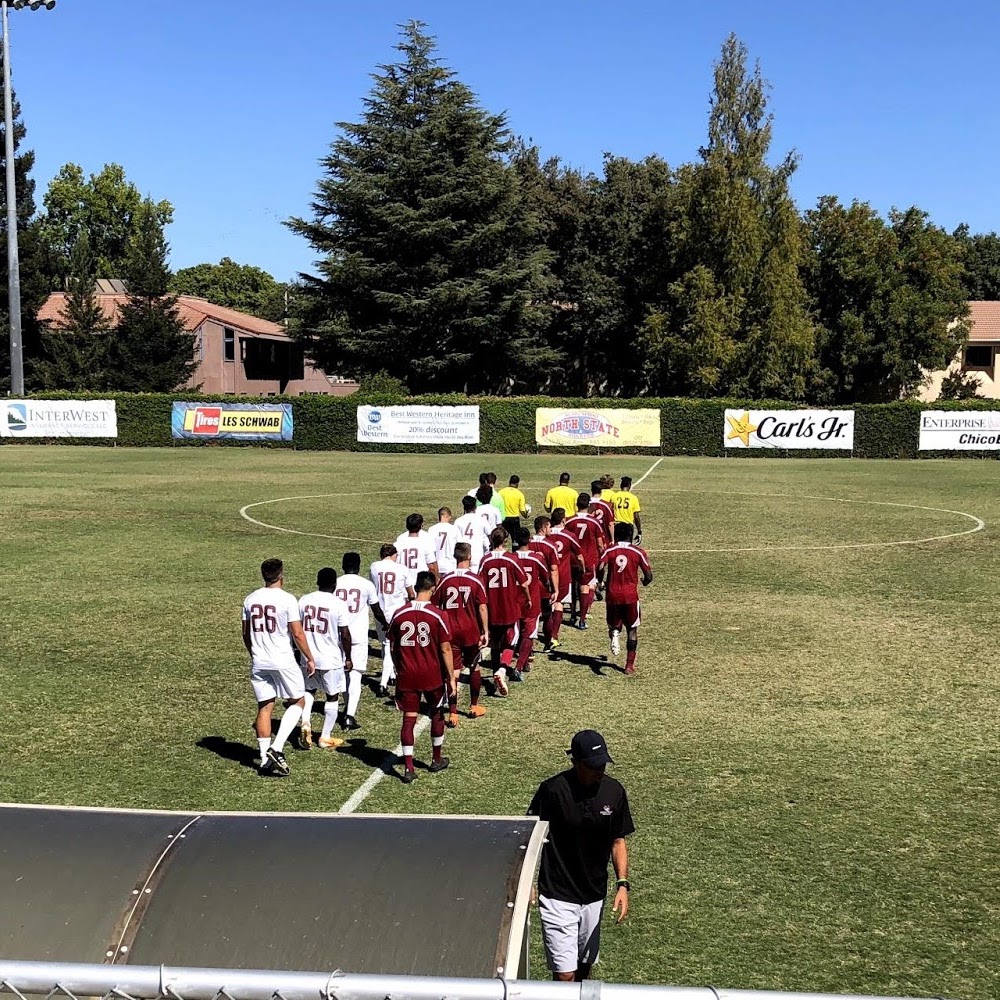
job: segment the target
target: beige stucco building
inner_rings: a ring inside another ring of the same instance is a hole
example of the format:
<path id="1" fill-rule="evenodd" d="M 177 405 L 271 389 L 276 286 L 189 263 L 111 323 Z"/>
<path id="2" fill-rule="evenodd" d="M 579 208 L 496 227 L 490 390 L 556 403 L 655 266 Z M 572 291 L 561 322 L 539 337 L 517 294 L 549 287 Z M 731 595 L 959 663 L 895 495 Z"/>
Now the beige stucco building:
<path id="1" fill-rule="evenodd" d="M 291 339 L 282 325 L 211 303 L 204 299 L 183 295 L 177 297 L 177 308 L 186 330 L 195 335 L 195 355 L 199 365 L 186 387 L 199 387 L 204 394 L 254 395 L 258 396 L 316 394 L 349 395 L 359 388 L 354 380 L 331 377 L 304 359 L 302 348 Z M 65 293 L 52 293 L 39 311 L 39 319 L 56 331 L 60 328 L 67 297 Z M 109 321 L 115 322 L 127 296 L 120 291 L 98 291 L 97 299 Z"/>
<path id="2" fill-rule="evenodd" d="M 972 375 L 980 383 L 979 394 L 986 399 L 1000 399 L 1000 306 L 1000 301 L 970 301 L 970 333 L 967 345 L 946 370 L 928 373 L 928 381 L 917 397 L 923 402 L 932 402 L 939 398 L 942 380 L 949 374 L 956 371 Z"/>

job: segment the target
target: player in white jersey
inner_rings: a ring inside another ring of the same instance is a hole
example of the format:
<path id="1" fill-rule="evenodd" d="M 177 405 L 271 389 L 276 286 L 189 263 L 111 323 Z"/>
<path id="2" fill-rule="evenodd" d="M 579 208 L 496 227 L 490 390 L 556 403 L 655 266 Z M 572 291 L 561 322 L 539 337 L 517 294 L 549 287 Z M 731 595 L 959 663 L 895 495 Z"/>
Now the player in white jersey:
<path id="1" fill-rule="evenodd" d="M 427 532 L 422 530 L 424 520 L 422 514 L 414 513 L 407 516 L 405 524 L 407 530 L 398 536 L 395 542 L 399 561 L 415 575 L 420 572 L 431 571 L 437 578 L 438 572 L 435 548 Z"/>
<path id="2" fill-rule="evenodd" d="M 458 530 L 452 522 L 453 518 L 451 509 L 447 507 L 441 507 L 438 512 L 439 521 L 428 529 L 427 533 L 433 544 L 437 559 L 437 565 L 441 577 L 455 570 L 457 565 L 454 555 L 455 545 L 461 540 L 458 534 Z"/>
<path id="3" fill-rule="evenodd" d="M 484 520 L 487 536 L 497 527 L 502 526 L 504 515 L 493 502 L 494 493 L 490 487 L 480 487 L 475 496 L 478 506 L 475 513 Z M 503 502 L 501 497 L 499 502 Z"/>
<path id="4" fill-rule="evenodd" d="M 353 673 L 351 660 L 352 640 L 349 628 L 350 617 L 346 603 L 334 594 L 338 575 L 334 569 L 327 567 L 317 573 L 317 590 L 299 599 L 299 608 L 303 628 L 315 662 L 315 673 L 305 678 L 306 688 L 299 740 L 300 748 L 307 749 L 312 746 L 311 718 L 315 691 L 322 689 L 326 696 L 323 727 L 318 742 L 319 747 L 334 749 L 344 743 L 331 735 L 338 716 L 339 696 L 347 690 L 347 677 Z"/>
<path id="5" fill-rule="evenodd" d="M 343 730 L 355 730 L 361 728 L 356 717 L 361 695 L 361 678 L 367 669 L 368 653 L 369 607 L 378 625 L 385 629 L 387 623 L 381 609 L 377 592 L 371 581 L 360 575 L 361 558 L 358 552 L 348 552 L 343 556 L 342 564 L 343 573 L 336 584 L 336 596 L 347 604 L 351 642 L 351 656 L 353 668 L 348 677 L 347 702 L 342 726 Z"/>
<path id="6" fill-rule="evenodd" d="M 374 586 L 385 622 L 390 622 L 395 612 L 414 596 L 415 573 L 399 562 L 396 546 L 390 543 L 381 545 L 379 560 L 370 565 L 370 579 Z M 379 686 L 381 695 L 385 696 L 388 684 L 395 680 L 395 672 L 388 641 L 388 628 L 376 622 L 377 637 L 383 648 L 383 667 Z"/>
<path id="7" fill-rule="evenodd" d="M 454 522 L 459 535 L 459 541 L 469 544 L 471 548 L 471 567 L 474 571 L 478 571 L 482 559 L 489 550 L 489 534 L 486 521 L 478 512 L 476 508 L 477 502 L 475 496 L 465 496 L 462 500 L 464 513 Z"/>
<path id="8" fill-rule="evenodd" d="M 305 673 L 310 676 L 315 673 L 316 665 L 302 626 L 298 604 L 294 596 L 283 590 L 283 562 L 279 559 L 267 559 L 260 566 L 265 586 L 251 593 L 244 601 L 242 615 L 242 638 L 251 659 L 250 677 L 258 707 L 255 728 L 261 758 L 260 771 L 262 775 L 287 776 L 290 769 L 281 750 L 301 718 L 304 701 L 303 671 L 296 662 L 292 649 L 293 640 L 305 664 Z M 280 696 L 286 707 L 273 742 L 271 736 L 274 701 Z"/>

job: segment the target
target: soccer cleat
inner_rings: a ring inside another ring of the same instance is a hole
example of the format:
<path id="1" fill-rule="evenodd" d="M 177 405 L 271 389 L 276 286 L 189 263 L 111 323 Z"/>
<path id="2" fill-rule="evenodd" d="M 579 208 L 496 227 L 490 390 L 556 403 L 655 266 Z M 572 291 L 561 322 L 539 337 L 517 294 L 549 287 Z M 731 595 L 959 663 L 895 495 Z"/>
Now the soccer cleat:
<path id="1" fill-rule="evenodd" d="M 432 773 L 436 773 L 448 768 L 450 764 L 450 759 L 446 757 L 442 757 L 440 760 L 434 761 L 428 766 L 428 771 Z"/>
<path id="2" fill-rule="evenodd" d="M 508 694 L 508 686 L 505 678 L 502 672 L 494 674 L 495 695 L 501 697 L 506 697 Z"/>
<path id="3" fill-rule="evenodd" d="M 459 722 L 459 716 L 457 712 L 450 712 L 446 719 L 446 726 L 453 729 L 457 727 Z"/>
<path id="4" fill-rule="evenodd" d="M 550 652 L 555 650 L 559 648 L 562 644 L 558 639 L 553 638 L 550 642 L 546 649 L 546 650 Z"/>
<path id="5" fill-rule="evenodd" d="M 258 774 L 263 777 L 274 777 L 275 773 L 271 763 L 265 756 L 265 759 L 261 761 L 258 767 Z"/>
<path id="6" fill-rule="evenodd" d="M 301 727 L 299 732 L 298 741 L 298 748 L 301 750 L 310 750 L 313 746 L 313 739 L 311 729 L 307 727 Z"/>
<path id="7" fill-rule="evenodd" d="M 416 780 L 417 776 L 416 772 L 413 770 L 405 770 L 401 776 L 401 781 L 405 784 L 409 784 Z"/>
<path id="8" fill-rule="evenodd" d="M 588 624 L 585 619 L 580 619 L 576 627 L 580 630 L 588 630 Z"/>
<path id="9" fill-rule="evenodd" d="M 355 717 L 349 715 L 345 715 L 341 724 L 342 731 L 350 731 L 357 730 L 361 728 Z"/>
<path id="10" fill-rule="evenodd" d="M 480 718 L 486 714 L 487 710 L 484 706 L 478 704 L 470 706 L 469 715 L 472 718 Z"/>
<path id="11" fill-rule="evenodd" d="M 519 683 L 523 681 L 522 672 L 516 669 L 512 669 L 510 675 L 510 681 Z"/>
<path id="12" fill-rule="evenodd" d="M 610 651 L 612 657 L 618 657 L 621 652 L 620 639 L 618 631 L 614 631 L 611 635 L 610 640 Z"/>
<path id="13" fill-rule="evenodd" d="M 636 668 L 634 664 L 627 664 L 624 670 L 625 675 L 631 676 L 636 674 Z"/>
<path id="14" fill-rule="evenodd" d="M 267 753 L 268 761 L 271 765 L 273 773 L 279 776 L 288 776 L 290 773 L 290 768 L 283 754 L 271 748 Z"/>
<path id="15" fill-rule="evenodd" d="M 318 741 L 318 746 L 325 749 L 335 749 L 345 744 L 345 740 L 330 736 L 332 737 L 320 737 Z"/>

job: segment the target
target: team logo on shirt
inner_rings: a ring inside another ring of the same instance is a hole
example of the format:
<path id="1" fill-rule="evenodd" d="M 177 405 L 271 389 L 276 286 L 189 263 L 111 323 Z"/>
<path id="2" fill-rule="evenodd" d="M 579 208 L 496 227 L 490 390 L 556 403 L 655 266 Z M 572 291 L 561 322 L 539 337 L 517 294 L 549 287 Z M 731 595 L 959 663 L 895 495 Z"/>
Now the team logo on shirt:
<path id="1" fill-rule="evenodd" d="M 604 805 L 600 811 L 600 815 L 607 817 L 611 816 L 613 813 L 613 808 L 609 805 Z"/>

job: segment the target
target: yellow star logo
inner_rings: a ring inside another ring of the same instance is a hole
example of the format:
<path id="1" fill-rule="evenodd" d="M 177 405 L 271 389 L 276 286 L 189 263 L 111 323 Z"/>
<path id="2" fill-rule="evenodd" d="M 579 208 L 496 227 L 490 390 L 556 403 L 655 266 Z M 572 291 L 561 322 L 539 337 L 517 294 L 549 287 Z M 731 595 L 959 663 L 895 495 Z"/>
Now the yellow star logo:
<path id="1" fill-rule="evenodd" d="M 744 447 L 749 448 L 749 438 L 751 434 L 757 430 L 757 426 L 751 423 L 749 415 L 749 411 L 745 411 L 741 417 L 726 416 L 730 426 L 730 431 L 726 440 L 740 439 Z"/>

